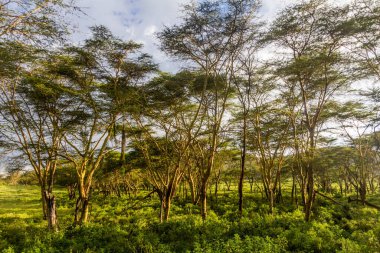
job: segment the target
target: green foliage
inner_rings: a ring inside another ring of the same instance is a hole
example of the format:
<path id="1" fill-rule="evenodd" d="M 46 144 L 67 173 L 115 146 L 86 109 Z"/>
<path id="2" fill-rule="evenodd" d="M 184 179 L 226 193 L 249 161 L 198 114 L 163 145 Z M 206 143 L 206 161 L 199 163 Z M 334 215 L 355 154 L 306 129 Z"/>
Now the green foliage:
<path id="1" fill-rule="evenodd" d="M 303 220 L 303 212 L 298 209 L 291 211 L 283 211 L 277 208 L 275 216 L 262 211 L 267 204 L 255 195 L 249 196 L 241 220 L 232 215 L 236 209 L 236 196 L 220 195 L 217 203 L 212 203 L 216 212 L 210 210 L 208 219 L 204 222 L 199 215 L 199 208 L 188 204 L 181 205 L 177 202 L 173 202 L 172 217 L 168 222 L 159 223 L 157 216 L 159 205 L 157 197 L 147 200 L 142 197 L 146 194 L 141 192 L 135 199 L 126 196 L 105 198 L 95 194 L 92 200 L 90 224 L 79 227 L 72 227 L 72 213 L 75 201 L 68 201 L 65 191 L 56 191 L 61 230 L 57 233 L 48 233 L 45 228 L 46 224 L 40 216 L 38 187 L 22 186 L 1 186 L 0 190 L 4 193 L 4 199 L 0 199 L 0 252 L 167 252 L 297 252 L 377 252 L 380 246 L 380 235 L 379 212 L 371 208 L 358 206 L 346 212 L 344 208 L 326 205 L 323 201 L 317 202 L 319 205 L 313 222 L 308 223 Z M 183 209 L 191 209 L 191 214 Z"/>

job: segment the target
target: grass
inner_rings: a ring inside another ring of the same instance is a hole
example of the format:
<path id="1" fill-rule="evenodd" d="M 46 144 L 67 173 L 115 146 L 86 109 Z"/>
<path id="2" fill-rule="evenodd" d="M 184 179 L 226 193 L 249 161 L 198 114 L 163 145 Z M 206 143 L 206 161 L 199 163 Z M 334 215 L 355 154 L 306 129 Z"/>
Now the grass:
<path id="1" fill-rule="evenodd" d="M 304 222 L 302 210 L 290 204 L 290 200 L 285 197 L 284 202 L 276 207 L 274 215 L 268 215 L 268 206 L 259 193 L 245 193 L 245 204 L 243 218 L 239 219 L 236 211 L 237 195 L 236 191 L 220 190 L 217 202 L 209 197 L 209 217 L 206 223 L 202 221 L 199 214 L 199 207 L 191 204 L 179 197 L 174 201 L 169 222 L 161 224 L 158 222 L 159 204 L 157 197 L 144 198 L 149 192 L 140 192 L 137 196 L 107 197 L 94 193 L 90 210 L 90 223 L 83 227 L 72 227 L 75 200 L 69 200 L 65 189 L 59 187 L 56 191 L 60 232 L 52 235 L 46 231 L 47 223 L 42 217 L 39 188 L 35 186 L 18 186 L 0 185 L 0 252 L 368 252 L 380 252 L 380 213 L 375 209 L 353 204 L 347 210 L 319 197 L 315 205 L 313 221 L 309 223 Z M 380 200 L 379 195 L 373 195 L 368 198 L 376 204 Z M 345 202 L 342 197 L 339 202 Z"/>
<path id="2" fill-rule="evenodd" d="M 39 197 L 39 188 L 34 186 L 14 186 L 0 185 L 0 219 L 14 220 L 23 219 L 34 219 L 41 215 L 41 209 L 42 211 L 41 202 Z"/>

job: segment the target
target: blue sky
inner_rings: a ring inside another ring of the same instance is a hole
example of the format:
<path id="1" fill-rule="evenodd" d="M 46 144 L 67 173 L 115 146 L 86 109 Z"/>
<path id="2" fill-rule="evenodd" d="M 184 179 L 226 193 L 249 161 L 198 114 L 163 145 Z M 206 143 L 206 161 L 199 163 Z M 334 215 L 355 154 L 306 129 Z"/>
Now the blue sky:
<path id="1" fill-rule="evenodd" d="M 152 55 L 156 63 L 158 63 L 163 71 L 174 71 L 180 68 L 179 63 L 167 58 L 163 53 L 158 50 L 158 42 L 155 37 L 155 33 L 161 30 L 164 25 L 172 25 L 180 21 L 181 14 L 180 10 L 182 5 L 187 3 L 191 0 L 78 0 L 77 5 L 81 7 L 86 14 L 77 17 L 73 17 L 73 22 L 77 27 L 77 31 L 73 36 L 73 40 L 79 41 L 89 35 L 89 31 L 88 27 L 94 25 L 105 25 L 116 35 L 125 40 L 132 40 L 144 44 L 143 51 Z M 260 14 L 264 20 L 271 20 L 279 10 L 288 4 L 296 1 L 294 0 L 263 0 Z"/>
<path id="2" fill-rule="evenodd" d="M 161 70 L 173 72 L 177 70 L 181 67 L 178 62 L 174 62 L 158 50 L 158 42 L 155 37 L 155 33 L 161 30 L 164 25 L 172 25 L 180 21 L 181 13 L 181 6 L 192 1 L 198 0 L 77 0 L 76 4 L 83 9 L 86 15 L 81 15 L 77 17 L 73 17 L 73 22 L 77 27 L 77 31 L 73 36 L 73 40 L 78 41 L 89 36 L 89 27 L 93 25 L 104 25 L 110 29 L 115 35 L 125 40 L 132 40 L 144 44 L 143 51 L 152 55 L 155 62 L 159 64 Z M 271 21 L 275 17 L 276 13 L 288 5 L 303 0 L 261 0 L 262 6 L 259 14 L 263 20 Z M 333 3 L 347 3 L 351 0 L 329 0 Z"/>
<path id="3" fill-rule="evenodd" d="M 125 40 L 133 40 L 144 45 L 143 51 L 152 55 L 155 62 L 159 64 L 161 70 L 166 71 L 173 72 L 181 68 L 178 62 L 175 62 L 169 58 L 158 49 L 158 42 L 155 37 L 155 33 L 161 30 L 164 25 L 172 25 L 180 22 L 181 14 L 181 5 L 187 3 L 192 0 L 75 0 L 77 6 L 81 7 L 83 11 L 87 15 L 80 15 L 72 16 L 70 21 L 76 26 L 76 31 L 72 36 L 72 41 L 79 42 L 90 35 L 89 27 L 95 25 L 105 25 L 116 35 Z M 262 7 L 259 14 L 263 20 L 271 21 L 275 17 L 276 13 L 288 5 L 301 0 L 262 0 Z M 347 3 L 351 0 L 329 0 L 334 3 Z M 0 158 L 0 174 L 2 170 L 1 157 Z"/>

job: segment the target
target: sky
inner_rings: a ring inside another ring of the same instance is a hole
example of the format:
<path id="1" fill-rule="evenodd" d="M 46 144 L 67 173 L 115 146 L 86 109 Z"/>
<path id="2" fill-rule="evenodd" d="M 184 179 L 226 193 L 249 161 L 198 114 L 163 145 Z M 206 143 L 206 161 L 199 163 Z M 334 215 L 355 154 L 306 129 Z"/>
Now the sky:
<path id="1" fill-rule="evenodd" d="M 166 56 L 158 48 L 158 42 L 154 34 L 159 31 L 165 26 L 170 26 L 180 22 L 181 16 L 181 7 L 192 0 L 75 0 L 76 6 L 80 7 L 83 13 L 71 16 L 69 22 L 76 28 L 70 39 L 74 42 L 80 42 L 91 35 L 89 27 L 96 25 L 103 25 L 109 28 L 113 34 L 124 40 L 132 40 L 144 45 L 142 51 L 153 56 L 154 63 L 157 63 L 162 71 L 173 72 L 178 70 L 182 67 L 179 62 L 176 62 Z M 269 20 L 273 18 L 278 11 L 288 4 L 294 2 L 294 0 L 262 0 L 263 4 L 260 13 L 263 19 Z M 4 165 L 0 156 L 0 176 L 4 171 Z"/>
<path id="2" fill-rule="evenodd" d="M 85 14 L 79 14 L 70 17 L 70 22 L 76 27 L 71 39 L 74 42 L 79 42 L 90 36 L 90 32 L 89 27 L 96 25 L 103 25 L 109 28 L 115 35 L 124 40 L 131 40 L 144 44 L 142 51 L 153 56 L 154 63 L 159 64 L 161 71 L 174 72 L 178 70 L 182 67 L 179 63 L 167 57 L 158 49 L 158 42 L 154 34 L 160 31 L 165 25 L 170 26 L 180 22 L 181 18 L 181 6 L 193 0 L 75 0 L 76 5 L 81 8 Z M 288 5 L 301 0 L 262 0 L 262 6 L 258 15 L 264 20 L 270 22 L 282 8 Z M 329 0 L 335 3 L 346 3 L 350 0 Z M 0 175 L 3 170 L 3 165 L 0 157 Z"/>
<path id="3" fill-rule="evenodd" d="M 153 56 L 155 63 L 159 64 L 161 70 L 171 72 L 173 72 L 181 68 L 178 63 L 166 57 L 158 48 L 158 42 L 155 37 L 155 33 L 161 30 L 165 25 L 170 26 L 180 22 L 181 14 L 181 7 L 191 0 L 77 0 L 76 4 L 81 7 L 85 15 L 80 15 L 73 17 L 73 24 L 77 26 L 76 31 L 72 36 L 72 39 L 77 42 L 90 35 L 89 27 L 95 25 L 104 25 L 120 38 L 126 40 L 131 40 L 144 44 L 143 51 Z M 274 18 L 277 12 L 283 8 L 288 4 L 295 2 L 295 0 L 263 0 L 261 9 L 259 14 L 265 20 L 270 20 Z"/>

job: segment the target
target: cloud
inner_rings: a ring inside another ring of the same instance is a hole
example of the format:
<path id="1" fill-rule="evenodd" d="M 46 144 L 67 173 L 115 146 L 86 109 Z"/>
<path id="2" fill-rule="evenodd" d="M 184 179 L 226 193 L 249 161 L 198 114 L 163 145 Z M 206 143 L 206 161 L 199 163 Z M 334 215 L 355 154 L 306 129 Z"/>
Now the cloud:
<path id="1" fill-rule="evenodd" d="M 169 26 L 180 22 L 181 13 L 180 11 L 183 5 L 191 0 L 77 0 L 77 6 L 82 7 L 86 15 L 82 15 L 77 17 L 73 17 L 73 21 L 77 26 L 77 32 L 72 36 L 72 40 L 77 42 L 82 40 L 90 35 L 89 27 L 95 25 L 104 25 L 110 29 L 115 35 L 125 40 L 132 40 L 144 44 L 144 51 L 152 55 L 155 62 L 159 64 L 162 70 L 173 72 L 181 68 L 178 62 L 172 60 L 159 50 L 158 45 L 159 43 L 154 34 L 159 31 L 165 26 Z M 299 1 L 295 0 L 264 0 L 260 12 L 261 19 L 272 21 L 277 13 L 286 6 Z M 335 0 L 335 2 L 348 2 L 348 0 Z"/>
<path id="2" fill-rule="evenodd" d="M 150 37 L 154 36 L 157 29 L 155 25 L 150 25 L 152 26 L 148 26 L 144 31 L 144 35 Z"/>
<path id="3" fill-rule="evenodd" d="M 77 5 L 82 8 L 86 15 L 77 16 L 72 17 L 74 25 L 77 25 L 77 31 L 72 35 L 72 39 L 75 43 L 81 41 L 90 35 L 89 27 L 95 25 L 104 25 L 110 29 L 117 36 L 125 40 L 132 40 L 144 44 L 144 51 L 152 55 L 156 63 L 160 64 L 161 69 L 165 71 L 175 71 L 180 68 L 170 59 L 165 56 L 158 48 L 158 42 L 154 34 L 159 31 L 166 25 L 172 25 L 179 22 L 180 10 L 181 6 L 188 1 L 186 0 L 95 0 L 78 0 Z"/>

